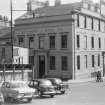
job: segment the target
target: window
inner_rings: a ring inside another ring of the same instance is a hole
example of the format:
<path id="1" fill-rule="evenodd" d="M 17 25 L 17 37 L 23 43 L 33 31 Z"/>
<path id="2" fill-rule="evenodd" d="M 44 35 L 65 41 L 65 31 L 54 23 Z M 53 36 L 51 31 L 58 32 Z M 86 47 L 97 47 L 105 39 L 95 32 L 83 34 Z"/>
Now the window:
<path id="1" fill-rule="evenodd" d="M 44 38 L 45 37 L 41 36 L 39 38 L 39 49 L 43 49 L 44 47 Z"/>
<path id="2" fill-rule="evenodd" d="M 85 68 L 87 68 L 87 55 L 85 55 Z"/>
<path id="3" fill-rule="evenodd" d="M 101 47 L 101 38 L 98 38 L 99 46 L 100 49 Z"/>
<path id="4" fill-rule="evenodd" d="M 91 37 L 91 47 L 94 48 L 94 37 Z"/>
<path id="5" fill-rule="evenodd" d="M 92 17 L 91 27 L 92 31 L 94 28 L 93 19 Z"/>
<path id="6" fill-rule="evenodd" d="M 55 48 L 55 36 L 50 36 L 49 39 L 50 37 L 49 41 L 50 39 L 50 48 Z"/>
<path id="7" fill-rule="evenodd" d="M 80 25 L 79 20 L 79 14 L 77 14 L 77 27 L 81 26 Z"/>
<path id="8" fill-rule="evenodd" d="M 5 48 L 3 46 L 2 51 L 2 58 L 5 58 Z"/>
<path id="9" fill-rule="evenodd" d="M 19 45 L 22 45 L 24 42 L 24 38 L 23 37 L 19 37 Z"/>
<path id="10" fill-rule="evenodd" d="M 96 66 L 95 65 L 95 61 L 94 63 L 95 59 L 94 61 L 94 55 L 92 55 L 92 67 Z"/>
<path id="11" fill-rule="evenodd" d="M 55 70 L 56 69 L 55 56 L 50 56 L 50 70 Z"/>
<path id="12" fill-rule="evenodd" d="M 33 48 L 34 37 L 29 37 L 29 48 Z"/>
<path id="13" fill-rule="evenodd" d="M 81 36 L 77 35 L 77 48 L 80 48 L 80 37 Z"/>
<path id="14" fill-rule="evenodd" d="M 100 19 L 98 22 L 98 28 L 100 32 Z"/>
<path id="15" fill-rule="evenodd" d="M 87 19 L 85 15 L 84 26 L 84 28 L 87 28 Z"/>
<path id="16" fill-rule="evenodd" d="M 67 35 L 61 35 L 61 48 L 67 48 Z"/>
<path id="17" fill-rule="evenodd" d="M 100 55 L 98 53 L 98 66 L 100 66 Z"/>
<path id="18" fill-rule="evenodd" d="M 80 70 L 80 56 L 77 56 L 77 69 Z"/>
<path id="19" fill-rule="evenodd" d="M 63 71 L 68 70 L 68 61 L 67 56 L 62 56 L 61 59 L 61 66 L 63 67 L 61 67 Z"/>
<path id="20" fill-rule="evenodd" d="M 84 40 L 85 48 L 87 48 L 87 36 L 84 36 Z"/>

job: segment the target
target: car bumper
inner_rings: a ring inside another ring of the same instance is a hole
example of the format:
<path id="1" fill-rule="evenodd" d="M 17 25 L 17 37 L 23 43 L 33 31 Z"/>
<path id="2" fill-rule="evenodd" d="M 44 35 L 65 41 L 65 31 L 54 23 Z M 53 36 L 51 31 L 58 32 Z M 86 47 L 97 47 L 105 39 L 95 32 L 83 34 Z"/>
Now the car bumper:
<path id="1" fill-rule="evenodd" d="M 46 92 L 42 92 L 42 95 L 55 95 L 57 93 L 54 91 L 50 92 L 44 91 Z"/>

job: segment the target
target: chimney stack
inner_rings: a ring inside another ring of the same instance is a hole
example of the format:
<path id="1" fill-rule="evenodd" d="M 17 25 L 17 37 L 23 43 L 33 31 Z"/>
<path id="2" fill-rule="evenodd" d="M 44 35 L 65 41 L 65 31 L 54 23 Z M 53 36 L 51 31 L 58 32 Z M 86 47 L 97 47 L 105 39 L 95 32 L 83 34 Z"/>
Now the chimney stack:
<path id="1" fill-rule="evenodd" d="M 55 0 L 55 6 L 57 6 L 61 5 L 61 0 Z"/>

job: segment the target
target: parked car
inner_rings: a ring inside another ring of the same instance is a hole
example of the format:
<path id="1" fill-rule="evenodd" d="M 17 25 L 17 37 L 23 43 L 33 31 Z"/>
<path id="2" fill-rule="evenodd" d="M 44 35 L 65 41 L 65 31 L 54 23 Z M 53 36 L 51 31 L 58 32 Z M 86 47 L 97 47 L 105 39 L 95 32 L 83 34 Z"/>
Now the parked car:
<path id="1" fill-rule="evenodd" d="M 59 94 L 57 93 L 64 94 L 65 92 L 68 88 L 68 84 L 64 83 L 63 82 L 60 78 L 48 78 L 46 79 L 50 80 L 55 87 L 56 93 Z"/>
<path id="2" fill-rule="evenodd" d="M 13 101 L 19 101 L 25 99 L 27 99 L 28 102 L 31 102 L 32 100 L 33 95 L 35 91 L 34 89 L 30 88 L 29 88 L 28 84 L 24 81 L 12 81 L 8 82 L 3 82 L 2 86 L 1 87 L 1 91 L 5 100 L 8 101 L 6 100 Z"/>
<path id="3" fill-rule="evenodd" d="M 3 105 L 4 101 L 3 95 L 0 91 L 0 105 Z"/>
<path id="4" fill-rule="evenodd" d="M 57 93 L 56 92 L 53 85 L 52 85 L 51 81 L 44 79 L 38 79 L 34 80 L 31 80 L 29 83 L 29 87 L 37 89 L 38 95 L 38 96 L 42 97 L 41 96 L 45 95 L 49 95 L 51 97 L 55 97 L 53 96 Z"/>

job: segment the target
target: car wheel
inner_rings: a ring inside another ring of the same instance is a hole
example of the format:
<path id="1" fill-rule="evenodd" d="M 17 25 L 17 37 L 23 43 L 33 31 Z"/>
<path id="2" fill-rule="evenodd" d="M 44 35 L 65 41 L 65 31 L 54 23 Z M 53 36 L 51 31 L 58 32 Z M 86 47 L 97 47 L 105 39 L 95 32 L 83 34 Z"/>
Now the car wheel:
<path id="1" fill-rule="evenodd" d="M 55 95 L 50 95 L 51 98 L 55 97 L 53 96 Z"/>
<path id="2" fill-rule="evenodd" d="M 28 98 L 27 101 L 30 102 L 32 101 L 32 98 Z"/>
<path id="3" fill-rule="evenodd" d="M 64 94 L 65 92 L 66 91 L 61 91 L 61 94 Z"/>

